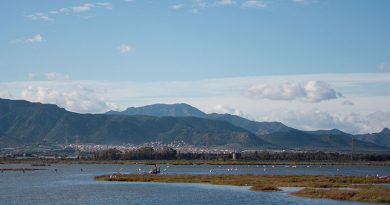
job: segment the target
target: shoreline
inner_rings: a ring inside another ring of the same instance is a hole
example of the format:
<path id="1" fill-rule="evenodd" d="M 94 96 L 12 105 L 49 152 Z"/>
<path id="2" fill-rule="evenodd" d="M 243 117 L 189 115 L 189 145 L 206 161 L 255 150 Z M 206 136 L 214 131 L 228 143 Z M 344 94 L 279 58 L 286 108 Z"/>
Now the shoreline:
<path id="1" fill-rule="evenodd" d="M 366 161 L 362 162 L 352 161 L 341 162 L 331 161 L 241 161 L 237 160 L 235 161 L 231 160 L 229 161 L 207 160 L 107 160 L 103 161 L 95 160 L 77 160 L 47 159 L 21 159 L 19 160 L 0 160 L 0 165 L 3 164 L 44 164 L 48 165 L 53 164 L 122 164 L 127 165 L 140 164 L 149 165 L 158 164 L 181 165 L 348 165 L 380 166 L 390 166 L 390 161 Z"/>
<path id="2" fill-rule="evenodd" d="M 107 175 L 95 176 L 94 180 L 105 181 L 132 182 L 148 182 L 171 183 L 201 183 L 218 185 L 251 186 L 250 191 L 280 191 L 280 187 L 300 187 L 304 188 L 289 195 L 316 198 L 323 198 L 341 200 L 347 200 L 364 202 L 385 203 L 390 203 L 390 188 L 382 185 L 390 183 L 390 179 L 381 179 L 376 177 L 340 176 L 323 176 L 319 175 L 315 176 L 309 175 L 253 175 L 251 174 L 237 175 L 166 175 L 136 174 L 113 174 Z"/>

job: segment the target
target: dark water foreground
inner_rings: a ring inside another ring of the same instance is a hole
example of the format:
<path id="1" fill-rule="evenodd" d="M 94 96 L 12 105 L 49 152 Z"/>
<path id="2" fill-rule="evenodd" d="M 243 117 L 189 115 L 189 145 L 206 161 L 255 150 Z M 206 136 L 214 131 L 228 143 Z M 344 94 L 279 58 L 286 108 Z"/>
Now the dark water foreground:
<path id="1" fill-rule="evenodd" d="M 92 180 L 94 176 L 116 172 L 129 173 L 136 173 L 149 170 L 149 166 L 143 165 L 79 165 L 53 165 L 44 170 L 25 172 L 6 172 L 0 173 L 0 204 L 87 204 L 141 204 L 145 205 L 152 204 L 160 205 L 165 204 L 208 204 L 212 205 L 233 204 L 304 204 L 312 205 L 321 204 L 367 204 L 362 203 L 317 199 L 311 199 L 291 196 L 287 194 L 297 189 L 287 188 L 280 192 L 254 192 L 245 187 L 223 186 L 200 184 L 186 184 L 176 183 L 172 184 L 154 183 L 138 183 L 104 182 Z M 336 174 L 355 175 L 385 175 L 390 173 L 390 167 L 370 166 L 300 166 L 296 167 L 276 166 L 210 166 L 206 165 L 192 166 L 172 166 L 162 165 L 162 171 L 166 173 L 209 174 L 220 173 L 241 174 L 245 173 L 264 174 L 311 174 L 332 175 Z M 0 169 L 5 168 L 32 167 L 29 165 L 0 165 Z"/>

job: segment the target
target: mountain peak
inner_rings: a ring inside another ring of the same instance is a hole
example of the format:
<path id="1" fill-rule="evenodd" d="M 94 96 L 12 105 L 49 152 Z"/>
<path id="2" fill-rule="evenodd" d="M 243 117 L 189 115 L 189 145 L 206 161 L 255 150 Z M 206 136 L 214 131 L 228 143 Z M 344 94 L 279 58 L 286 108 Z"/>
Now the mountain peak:
<path id="1" fill-rule="evenodd" d="M 148 105 L 140 107 L 130 107 L 125 110 L 121 112 L 112 111 L 105 113 L 108 114 L 133 115 L 145 115 L 161 117 L 163 116 L 182 117 L 199 117 L 203 118 L 206 114 L 198 109 L 188 104 L 182 103 L 177 103 L 175 104 L 156 104 Z"/>
<path id="2" fill-rule="evenodd" d="M 390 130 L 386 127 L 379 133 L 386 133 L 390 132 Z"/>

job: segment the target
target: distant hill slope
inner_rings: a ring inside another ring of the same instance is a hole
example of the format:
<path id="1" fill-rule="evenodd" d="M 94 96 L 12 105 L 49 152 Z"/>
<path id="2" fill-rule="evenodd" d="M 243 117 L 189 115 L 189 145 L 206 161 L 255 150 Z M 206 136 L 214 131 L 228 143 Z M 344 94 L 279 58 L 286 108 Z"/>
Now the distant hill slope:
<path id="1" fill-rule="evenodd" d="M 144 115 L 161 117 L 165 116 L 180 117 L 198 117 L 203 118 L 206 114 L 196 108 L 189 105 L 187 104 L 182 103 L 178 104 L 157 104 L 149 105 L 141 107 L 131 107 L 121 112 L 114 111 L 110 111 L 105 114 L 118 115 Z"/>
<path id="2" fill-rule="evenodd" d="M 107 114 L 133 115 L 134 113 L 144 115 L 155 116 L 159 116 L 163 115 L 168 116 L 174 116 L 179 113 L 173 112 L 168 112 L 165 110 L 181 110 L 180 107 L 185 107 L 186 111 L 191 110 L 191 112 L 179 112 L 182 117 L 189 113 L 193 116 L 210 119 L 225 121 L 249 131 L 257 135 L 260 139 L 288 149 L 311 150 L 344 151 L 351 151 L 352 135 L 336 129 L 329 130 L 307 131 L 302 131 L 291 128 L 279 122 L 258 122 L 249 120 L 235 115 L 225 114 L 206 114 L 196 108 L 186 104 L 155 104 L 137 108 L 130 108 L 122 112 L 108 112 Z M 383 151 L 388 149 L 372 142 L 366 142 L 360 141 L 355 138 L 355 146 L 357 151 Z M 131 112 L 126 111 L 131 109 Z"/>
<path id="3" fill-rule="evenodd" d="M 360 135 L 356 135 L 357 139 L 364 141 L 373 143 L 385 146 L 390 148 L 390 131 L 388 128 L 384 128 L 381 132 L 377 133 L 366 134 Z"/>
<path id="4" fill-rule="evenodd" d="M 234 126 L 229 123 L 221 121 L 190 117 L 164 117 L 142 116 L 129 116 L 94 114 L 80 114 L 67 111 L 54 105 L 36 103 L 32 103 L 25 101 L 0 99 L 0 138 L 1 146 L 32 144 L 47 143 L 56 144 L 60 144 L 64 143 L 66 138 L 71 142 L 78 136 L 81 143 L 118 144 L 130 143 L 135 144 L 139 144 L 152 141 L 161 140 L 167 143 L 175 141 L 181 140 L 190 144 L 216 146 L 230 144 L 236 144 L 248 146 L 266 147 L 272 145 L 258 138 L 253 134 L 242 128 Z"/>
<path id="5" fill-rule="evenodd" d="M 316 135 L 341 135 L 350 137 L 354 136 L 348 133 L 343 132 L 337 129 L 332 129 L 330 130 L 323 130 L 309 131 L 305 131 L 305 133 Z"/>
<path id="6" fill-rule="evenodd" d="M 210 114 L 206 115 L 206 118 L 211 119 L 227 121 L 228 122 L 239 127 L 241 127 L 255 134 L 259 135 L 263 135 L 278 132 L 286 132 L 290 130 L 292 130 L 293 129 L 289 127 L 280 122 L 258 122 L 249 120 L 245 118 L 234 115 L 226 114 L 220 114 L 212 113 L 214 114 Z"/>
<path id="7" fill-rule="evenodd" d="M 275 132 L 284 132 L 292 129 L 279 122 L 258 122 L 249 120 L 235 115 L 225 114 L 207 114 L 192 106 L 187 104 L 156 104 L 140 107 L 131 107 L 122 112 L 112 111 L 107 112 L 106 114 L 113 115 L 136 115 L 159 116 L 170 116 L 174 117 L 179 116 L 189 116 L 209 119 L 226 121 L 234 125 L 245 129 L 253 133 L 258 135 L 267 134 Z"/>
<path id="8" fill-rule="evenodd" d="M 291 130 L 287 132 L 275 133 L 260 136 L 260 138 L 268 142 L 278 145 L 282 147 L 301 150 L 310 150 L 317 151 L 315 150 L 332 151 L 345 151 L 350 152 L 352 149 L 352 135 L 330 132 L 324 131 L 320 131 L 314 134 L 308 132 L 297 130 Z M 390 150 L 387 148 L 373 143 L 360 141 L 361 140 L 353 139 L 355 153 L 356 152 L 367 152 L 386 151 Z"/>

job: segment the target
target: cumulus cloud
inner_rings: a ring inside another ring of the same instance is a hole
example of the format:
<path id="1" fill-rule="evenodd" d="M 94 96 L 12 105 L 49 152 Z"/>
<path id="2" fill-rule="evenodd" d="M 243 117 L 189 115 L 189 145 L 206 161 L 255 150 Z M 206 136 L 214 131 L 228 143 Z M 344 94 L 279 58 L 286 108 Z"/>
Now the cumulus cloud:
<path id="1" fill-rule="evenodd" d="M 29 101 L 54 104 L 67 109 L 71 111 L 85 113 L 90 113 L 103 112 L 112 109 L 116 109 L 114 104 L 109 102 L 103 98 L 98 96 L 101 94 L 95 92 L 95 90 L 80 86 L 70 91 L 61 91 L 42 86 L 30 86 L 21 92 L 21 97 Z"/>
<path id="2" fill-rule="evenodd" d="M 44 40 L 42 35 L 38 34 L 36 35 L 35 35 L 31 37 L 22 39 L 23 42 L 28 43 L 39 43 L 43 41 Z"/>
<path id="3" fill-rule="evenodd" d="M 269 6 L 264 2 L 256 0 L 247 0 L 249 1 L 245 1 L 242 5 L 243 8 L 253 8 L 257 9 L 266 8 Z"/>
<path id="4" fill-rule="evenodd" d="M 215 2 L 217 3 L 215 4 L 224 6 L 228 5 L 232 5 L 236 3 L 234 0 L 219 0 Z"/>
<path id="5" fill-rule="evenodd" d="M 172 5 L 171 8 L 175 10 L 178 10 L 184 7 L 184 4 L 174 4 L 176 5 Z"/>
<path id="6" fill-rule="evenodd" d="M 245 96 L 246 96 L 252 99 L 259 99 L 282 100 L 297 100 L 309 102 L 320 102 L 326 100 L 335 99 L 341 97 L 342 95 L 341 93 L 337 92 L 326 83 L 322 81 L 309 81 L 303 86 L 299 83 L 294 83 L 288 82 L 274 85 L 268 84 L 253 85 L 245 92 Z"/>
<path id="7" fill-rule="evenodd" d="M 385 62 L 383 63 L 382 63 L 377 66 L 379 70 L 379 71 L 384 72 L 390 72 L 390 64 L 386 62 Z"/>
<path id="8" fill-rule="evenodd" d="M 72 7 L 72 11 L 76 13 L 82 12 L 89 11 L 96 5 L 93 4 L 88 3 L 81 5 Z"/>
<path id="9" fill-rule="evenodd" d="M 134 47 L 130 46 L 132 45 L 125 44 L 121 44 L 117 49 L 118 49 L 120 53 L 127 53 L 132 52 L 134 51 Z"/>

